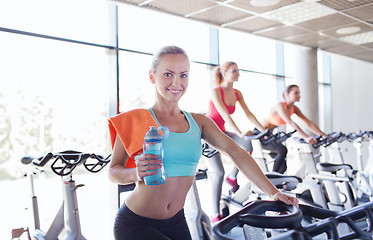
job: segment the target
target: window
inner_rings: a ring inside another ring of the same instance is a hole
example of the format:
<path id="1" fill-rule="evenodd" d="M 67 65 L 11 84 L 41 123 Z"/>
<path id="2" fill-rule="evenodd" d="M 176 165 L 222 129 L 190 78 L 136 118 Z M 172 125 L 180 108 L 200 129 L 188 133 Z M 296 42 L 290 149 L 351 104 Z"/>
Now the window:
<path id="1" fill-rule="evenodd" d="M 257 74 L 249 72 L 241 71 L 239 81 L 235 84 L 235 88 L 240 90 L 250 111 L 254 114 L 258 121 L 261 122 L 267 117 L 271 108 L 276 102 L 276 89 L 275 78 L 271 76 L 261 74 Z M 251 130 L 255 127 L 247 118 L 238 103 L 236 105 L 236 111 L 233 116 L 239 128 L 247 131 Z"/>
<path id="2" fill-rule="evenodd" d="M 220 62 L 222 63 L 226 61 L 232 61 L 237 63 L 239 68 L 263 73 L 276 74 L 276 46 L 275 41 L 268 39 L 244 33 L 232 30 L 226 29 L 220 29 L 219 43 L 220 47 Z"/>
<path id="3" fill-rule="evenodd" d="M 119 67 L 120 76 L 119 83 L 119 97 L 120 101 L 119 108 L 120 112 L 124 112 L 136 108 L 149 108 L 154 104 L 155 96 L 154 88 L 149 80 L 149 75 L 148 75 L 151 64 L 152 57 L 149 55 L 127 52 L 121 51 L 119 57 L 120 62 Z"/>
<path id="4" fill-rule="evenodd" d="M 119 44 L 120 48 L 129 49 L 153 54 L 155 52 L 160 48 L 167 45 L 175 45 L 185 49 L 191 61 L 208 62 L 209 60 L 209 26 L 195 21 L 185 19 L 154 11 L 147 10 L 132 6 L 123 4 L 118 6 L 119 24 Z"/>
<path id="5" fill-rule="evenodd" d="M 1 27 L 51 36 L 95 43 L 100 44 L 108 45 L 108 22 L 109 18 L 108 3 L 101 0 L 67 0 L 61 1 L 39 0 L 27 1 L 29 0 L 2 0 L 0 3 L 0 17 Z"/>
<path id="6" fill-rule="evenodd" d="M 220 48 L 220 63 L 222 64 L 226 61 L 231 61 L 236 62 L 238 66 L 241 70 L 239 80 L 234 87 L 240 90 L 250 110 L 260 122 L 266 117 L 270 109 L 276 102 L 276 78 L 271 74 L 276 74 L 276 46 L 274 41 L 228 29 L 221 29 L 219 42 Z M 252 130 L 254 126 L 247 118 L 237 103 L 236 110 L 233 116 L 238 127 L 243 130 Z"/>
<path id="7" fill-rule="evenodd" d="M 105 49 L 14 34 L 0 32 L 0 50 L 1 54 L 0 61 L 2 68 L 0 72 L 0 80 L 1 86 L 0 93 L 1 97 L 5 102 L 0 103 L 5 121 L 1 121 L 1 146 L 0 163 L 10 159 L 18 160 L 22 157 L 18 154 L 38 155 L 50 151 L 61 151 L 69 149 L 80 151 L 96 152 L 100 154 L 108 153 L 106 141 L 107 81 L 108 72 L 107 57 Z"/>

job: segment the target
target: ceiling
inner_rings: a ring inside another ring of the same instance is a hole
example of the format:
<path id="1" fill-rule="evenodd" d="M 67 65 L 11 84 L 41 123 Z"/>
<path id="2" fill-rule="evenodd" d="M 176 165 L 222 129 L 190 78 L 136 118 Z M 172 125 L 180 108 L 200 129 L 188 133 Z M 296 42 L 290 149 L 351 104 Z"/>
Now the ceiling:
<path id="1" fill-rule="evenodd" d="M 373 0 L 250 0 L 114 0 L 116 1 L 163 12 L 203 22 L 224 28 L 232 29 L 285 42 L 322 49 L 326 51 L 366 61 L 373 62 Z"/>

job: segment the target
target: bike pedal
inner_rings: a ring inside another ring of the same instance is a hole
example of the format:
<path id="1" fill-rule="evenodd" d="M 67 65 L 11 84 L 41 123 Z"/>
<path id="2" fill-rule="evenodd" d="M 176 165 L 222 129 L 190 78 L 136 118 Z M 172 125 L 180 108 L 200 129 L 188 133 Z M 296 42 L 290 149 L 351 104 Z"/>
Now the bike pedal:
<path id="1" fill-rule="evenodd" d="M 236 186 L 232 187 L 233 188 L 229 190 L 229 194 L 233 194 L 239 189 L 239 185 L 234 185 Z"/>
<path id="2" fill-rule="evenodd" d="M 27 228 L 18 228 L 16 229 L 12 229 L 12 239 L 17 238 L 15 239 L 19 239 L 25 232 L 27 232 L 29 239 L 30 237 L 29 229 Z"/>

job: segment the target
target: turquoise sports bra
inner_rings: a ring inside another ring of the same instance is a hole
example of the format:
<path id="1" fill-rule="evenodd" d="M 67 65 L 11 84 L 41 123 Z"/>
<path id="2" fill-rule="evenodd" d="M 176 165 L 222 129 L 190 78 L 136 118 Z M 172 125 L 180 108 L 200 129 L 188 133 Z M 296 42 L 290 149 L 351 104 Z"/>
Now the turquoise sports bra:
<path id="1" fill-rule="evenodd" d="M 194 176 L 196 173 L 196 169 L 200 158 L 202 153 L 201 134 L 200 129 L 198 125 L 195 121 L 191 114 L 184 111 L 182 111 L 188 121 L 189 127 L 188 131 L 184 133 L 169 132 L 169 136 L 164 140 L 164 155 L 163 162 L 166 174 L 166 177 L 189 176 Z M 152 109 L 148 109 L 160 127 L 161 126 L 156 118 L 154 113 Z"/>

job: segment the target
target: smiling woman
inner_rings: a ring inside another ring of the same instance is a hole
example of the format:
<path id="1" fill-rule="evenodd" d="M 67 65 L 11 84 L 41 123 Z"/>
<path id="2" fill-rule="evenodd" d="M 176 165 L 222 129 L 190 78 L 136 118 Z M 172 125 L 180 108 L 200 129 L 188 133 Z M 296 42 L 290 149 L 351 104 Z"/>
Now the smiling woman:
<path id="1" fill-rule="evenodd" d="M 119 240 L 132 239 L 191 239 L 183 208 L 187 194 L 193 182 L 197 166 L 202 152 L 201 139 L 205 141 L 231 157 L 236 165 L 240 167 L 245 175 L 264 192 L 274 199 L 280 200 L 288 204 L 297 204 L 297 199 L 284 195 L 276 189 L 263 173 L 255 161 L 249 154 L 222 132 L 210 118 L 202 114 L 185 112 L 179 108 L 179 101 L 187 89 L 190 64 L 187 56 L 183 49 L 175 46 L 165 46 L 154 55 L 149 75 L 150 82 L 155 86 L 156 98 L 153 106 L 147 110 L 137 109 L 122 113 L 109 119 L 112 144 L 113 148 L 111 165 L 109 171 L 109 176 L 112 181 L 119 184 L 136 183 L 136 187 L 119 210 L 114 225 L 115 238 Z M 138 155 L 142 152 L 142 142 L 146 131 L 155 123 L 161 127 L 167 127 L 170 135 L 164 140 L 164 154 L 162 160 L 156 155 L 147 153 Z M 167 178 L 164 184 L 158 185 L 148 185 L 143 181 L 144 177 L 154 175 L 163 164 Z M 140 122 L 135 130 L 129 124 L 134 122 Z M 134 156 L 136 160 L 134 167 L 128 165 Z M 133 131 L 137 134 L 124 134 Z M 138 151 L 130 151 L 130 149 L 138 149 Z"/>

